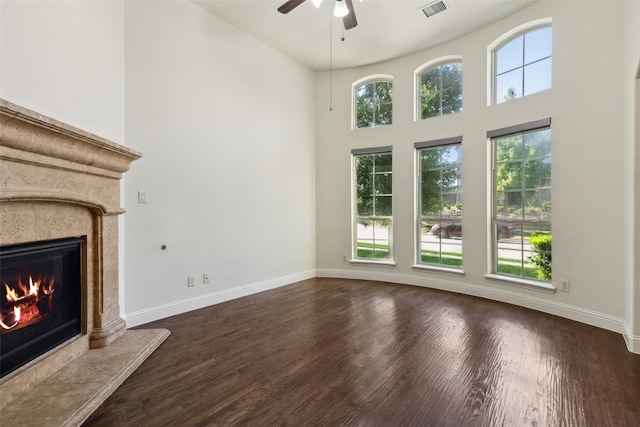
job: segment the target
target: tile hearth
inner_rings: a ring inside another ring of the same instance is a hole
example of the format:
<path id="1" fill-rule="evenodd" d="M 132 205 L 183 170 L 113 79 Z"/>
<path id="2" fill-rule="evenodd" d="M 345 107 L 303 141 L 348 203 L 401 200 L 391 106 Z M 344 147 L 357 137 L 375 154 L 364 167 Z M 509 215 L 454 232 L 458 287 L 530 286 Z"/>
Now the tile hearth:
<path id="1" fill-rule="evenodd" d="M 122 382 L 141 365 L 144 361 L 169 335 L 169 331 L 162 329 L 151 329 L 147 330 L 129 330 L 120 338 L 108 346 L 86 352 L 39 383 L 22 395 L 16 397 L 14 401 L 6 407 L 0 409 L 1 425 L 18 425 L 23 427 L 60 426 L 78 426 L 91 415 Z M 40 404 L 47 401 L 52 404 Z"/>

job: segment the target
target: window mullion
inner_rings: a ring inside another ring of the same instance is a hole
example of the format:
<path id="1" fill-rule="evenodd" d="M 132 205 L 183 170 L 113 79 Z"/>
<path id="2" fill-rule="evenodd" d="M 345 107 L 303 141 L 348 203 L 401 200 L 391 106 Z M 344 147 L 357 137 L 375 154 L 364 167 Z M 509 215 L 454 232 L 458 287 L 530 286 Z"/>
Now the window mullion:
<path id="1" fill-rule="evenodd" d="M 443 98 L 442 94 L 443 90 L 443 76 L 442 78 L 443 72 L 443 67 L 442 65 L 439 69 L 439 86 L 438 90 L 439 106 L 439 111 L 440 115 L 443 115 Z"/>
<path id="2" fill-rule="evenodd" d="M 551 58 L 551 55 L 541 58 L 535 60 L 524 64 L 524 66 L 527 66 L 535 64 L 539 62 L 541 62 L 550 58 Z"/>
<path id="3" fill-rule="evenodd" d="M 522 85 L 521 90 L 522 96 L 525 96 L 524 90 L 525 84 L 525 72 L 524 74 L 525 66 L 525 62 L 526 42 L 526 38 L 524 34 L 522 36 L 522 47 L 523 45 L 522 52 Z"/>

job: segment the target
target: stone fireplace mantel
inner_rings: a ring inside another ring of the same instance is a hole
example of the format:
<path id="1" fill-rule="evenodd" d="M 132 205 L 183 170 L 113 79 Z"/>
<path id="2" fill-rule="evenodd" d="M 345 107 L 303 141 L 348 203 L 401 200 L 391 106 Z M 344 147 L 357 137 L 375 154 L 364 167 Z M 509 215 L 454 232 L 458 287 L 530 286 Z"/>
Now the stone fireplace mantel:
<path id="1" fill-rule="evenodd" d="M 91 403 L 79 402 L 68 418 L 55 418 L 57 425 L 73 424 L 87 417 L 126 377 L 123 372 L 131 373 L 169 336 L 166 330 L 142 331 L 127 331 L 125 322 L 120 316 L 118 258 L 118 216 L 125 212 L 120 206 L 120 180 L 133 162 L 142 156 L 139 152 L 0 99 L 0 245 L 5 245 L 78 236 L 86 236 L 82 257 L 82 331 L 80 335 L 0 379 L 0 409 L 4 423 L 10 424 L 11 413 L 20 413 L 20 402 L 26 402 L 27 412 L 33 414 L 32 400 L 24 398 L 26 394 L 36 393 L 40 406 L 55 386 L 50 383 L 57 375 L 84 391 L 58 390 L 51 396 L 50 408 L 60 408 L 60 396 L 82 395 L 95 388 Z M 100 380 L 100 384 L 89 385 L 90 379 L 67 378 L 71 374 L 104 377 L 93 370 L 110 371 L 102 364 L 92 367 L 92 361 L 106 358 L 117 360 L 112 368 L 115 374 Z M 86 372 L 73 367 L 74 362 Z"/>

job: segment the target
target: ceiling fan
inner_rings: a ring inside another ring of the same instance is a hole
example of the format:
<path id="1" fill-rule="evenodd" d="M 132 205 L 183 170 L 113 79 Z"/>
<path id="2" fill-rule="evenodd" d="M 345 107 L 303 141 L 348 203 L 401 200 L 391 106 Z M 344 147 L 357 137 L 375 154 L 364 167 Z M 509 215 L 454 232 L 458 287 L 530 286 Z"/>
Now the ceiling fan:
<path id="1" fill-rule="evenodd" d="M 336 3 L 334 11 L 334 16 L 343 18 L 343 22 L 345 30 L 351 29 L 357 26 L 357 21 L 353 7 L 352 0 L 336 0 Z M 305 0 L 288 0 L 277 9 L 280 13 L 287 14 L 301 4 L 305 2 Z M 312 0 L 313 4 L 318 8 L 322 2 L 322 0 Z"/>

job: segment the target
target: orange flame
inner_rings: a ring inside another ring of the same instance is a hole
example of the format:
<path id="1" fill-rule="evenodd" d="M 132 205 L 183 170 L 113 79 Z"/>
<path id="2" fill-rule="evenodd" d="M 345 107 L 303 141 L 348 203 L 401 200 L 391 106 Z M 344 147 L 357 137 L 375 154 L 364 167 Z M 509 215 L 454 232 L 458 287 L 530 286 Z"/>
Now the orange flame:
<path id="1" fill-rule="evenodd" d="M 5 282 L 6 298 L 9 308 L 5 307 L 0 317 L 0 327 L 6 330 L 14 329 L 19 324 L 21 319 L 26 323 L 23 326 L 38 320 L 47 315 L 47 311 L 41 313 L 37 302 L 43 298 L 49 299 L 49 308 L 51 303 L 50 299 L 54 289 L 54 279 L 52 276 L 46 284 L 46 279 L 41 277 L 35 280 L 29 275 L 28 287 L 24 284 L 20 278 L 14 288 Z M 22 307 L 26 310 L 23 317 L 21 311 Z"/>
<path id="2" fill-rule="evenodd" d="M 7 301 L 17 301 L 19 297 L 18 296 L 17 291 L 11 288 L 10 288 L 8 284 L 6 282 L 4 285 L 6 289 L 7 295 L 6 297 Z"/>

